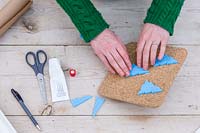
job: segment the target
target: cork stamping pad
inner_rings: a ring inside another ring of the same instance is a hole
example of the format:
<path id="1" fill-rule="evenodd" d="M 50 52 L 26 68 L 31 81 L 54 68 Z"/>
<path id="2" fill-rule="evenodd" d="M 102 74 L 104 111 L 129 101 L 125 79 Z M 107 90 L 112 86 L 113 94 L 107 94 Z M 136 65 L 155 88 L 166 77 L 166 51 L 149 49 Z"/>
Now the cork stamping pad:
<path id="1" fill-rule="evenodd" d="M 169 47 L 167 47 L 166 52 L 166 54 L 171 56 L 178 61 L 178 64 L 167 65 L 155 67 L 150 67 L 149 72 L 149 74 L 139 75 L 131 77 L 124 78 L 117 75 L 115 75 L 108 73 L 104 80 L 101 84 L 99 90 L 99 94 L 106 97 L 113 99 L 122 101 L 134 104 L 141 106 L 150 107 L 158 107 L 163 103 L 164 99 L 168 92 L 170 87 L 172 84 L 185 59 L 187 55 L 187 50 L 183 48 Z M 153 83 L 158 86 L 162 89 L 162 92 L 153 94 L 150 94 L 138 95 L 138 91 L 139 91 L 142 85 L 146 80 L 147 80 Z M 127 46 L 128 52 L 131 59 L 131 62 L 137 64 L 135 63 L 136 57 L 136 44 L 134 43 L 128 43 Z"/>

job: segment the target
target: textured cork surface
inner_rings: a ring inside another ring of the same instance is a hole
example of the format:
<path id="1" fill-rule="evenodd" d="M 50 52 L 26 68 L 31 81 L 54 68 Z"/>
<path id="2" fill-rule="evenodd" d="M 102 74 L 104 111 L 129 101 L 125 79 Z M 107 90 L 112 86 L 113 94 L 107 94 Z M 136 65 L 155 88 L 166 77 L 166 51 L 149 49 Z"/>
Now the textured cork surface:
<path id="1" fill-rule="evenodd" d="M 163 66 L 155 67 L 151 66 L 149 70 L 149 74 L 142 75 L 138 75 L 133 77 L 126 77 L 128 78 L 117 76 L 119 75 L 115 75 L 108 73 L 107 75 L 101 84 L 99 88 L 99 94 L 106 97 L 113 99 L 122 101 L 130 103 L 141 106 L 150 107 L 158 107 L 163 103 L 164 99 L 168 92 L 173 82 L 185 59 L 187 55 L 187 50 L 183 48 L 171 47 L 167 47 L 166 51 L 166 55 L 167 54 L 171 56 L 178 61 L 178 64 L 167 65 Z M 142 85 L 147 79 L 149 81 L 160 87 L 163 91 L 159 93 L 153 94 L 148 94 L 139 96 L 138 93 Z M 132 63 L 136 63 L 136 44 L 134 43 L 129 43 L 127 46 L 128 50 L 131 60 Z M 173 89 L 172 92 L 173 94 Z"/>

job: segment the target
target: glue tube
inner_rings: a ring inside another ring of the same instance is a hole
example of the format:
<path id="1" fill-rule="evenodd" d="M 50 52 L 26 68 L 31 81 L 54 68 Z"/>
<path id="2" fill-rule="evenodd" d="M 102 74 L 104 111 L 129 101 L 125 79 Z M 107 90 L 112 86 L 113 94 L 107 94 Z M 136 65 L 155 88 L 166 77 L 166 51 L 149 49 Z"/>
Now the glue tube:
<path id="1" fill-rule="evenodd" d="M 65 78 L 64 73 L 61 67 L 60 62 L 57 58 L 53 58 L 49 59 L 49 70 L 50 80 L 51 92 L 52 98 L 52 102 L 56 102 L 60 101 L 69 100 L 68 88 L 66 83 L 66 79 Z"/>

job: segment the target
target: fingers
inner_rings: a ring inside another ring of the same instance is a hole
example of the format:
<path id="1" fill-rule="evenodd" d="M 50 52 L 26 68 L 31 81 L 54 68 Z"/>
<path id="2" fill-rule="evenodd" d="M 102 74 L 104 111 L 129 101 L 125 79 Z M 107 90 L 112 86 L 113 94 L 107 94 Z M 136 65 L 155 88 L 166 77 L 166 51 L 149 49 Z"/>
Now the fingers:
<path id="1" fill-rule="evenodd" d="M 110 64 L 120 76 L 125 76 L 125 74 L 118 64 L 117 63 L 116 61 L 110 53 L 108 53 L 107 55 L 106 53 L 106 58 L 107 58 Z"/>
<path id="2" fill-rule="evenodd" d="M 131 62 L 129 57 L 128 52 L 121 48 L 118 48 L 116 49 L 119 54 L 122 58 L 124 62 L 125 62 L 127 67 L 128 67 L 129 70 L 133 69 L 132 68 Z"/>
<path id="3" fill-rule="evenodd" d="M 126 64 L 124 60 L 121 55 L 116 51 L 118 50 L 114 50 L 112 51 L 111 52 L 111 53 L 115 60 L 118 64 L 122 71 L 124 72 L 125 76 L 129 76 L 129 73 L 130 75 L 129 69 Z"/>
<path id="4" fill-rule="evenodd" d="M 162 59 L 165 53 L 166 48 L 167 40 L 162 40 L 161 42 L 159 55 L 158 58 L 160 61 Z"/>
<path id="5" fill-rule="evenodd" d="M 142 55 L 145 43 L 146 42 L 142 39 L 140 39 L 137 45 L 137 65 L 140 67 L 142 67 Z"/>
<path id="6" fill-rule="evenodd" d="M 158 59 L 162 59 L 164 55 L 166 47 L 166 44 L 169 38 L 169 32 L 164 29 L 163 28 L 153 24 L 145 23 L 147 24 L 144 24 L 142 31 L 141 31 L 137 47 L 137 64 L 140 68 L 141 66 L 145 69 L 148 69 L 149 63 L 149 59 L 151 64 L 152 65 L 156 64 L 155 63 L 156 58 L 159 45 L 160 43 L 160 51 L 158 57 Z"/>
<path id="7" fill-rule="evenodd" d="M 152 41 L 147 41 L 144 48 L 143 55 L 143 67 L 146 71 L 148 69 L 149 63 L 150 50 L 152 43 Z"/>
<path id="8" fill-rule="evenodd" d="M 108 70 L 109 71 L 113 74 L 115 74 L 116 73 L 112 67 L 110 65 L 108 61 L 104 55 L 100 54 L 98 55 L 97 55 L 106 67 Z"/>
<path id="9" fill-rule="evenodd" d="M 150 58 L 151 65 L 154 65 L 155 63 L 157 52 L 158 47 L 160 43 L 159 41 L 159 43 L 157 42 L 158 43 L 154 42 L 153 43 L 151 47 Z"/>
<path id="10" fill-rule="evenodd" d="M 121 44 L 121 45 L 123 49 L 119 48 L 117 48 L 117 50 L 124 60 L 130 71 L 132 68 L 132 67 L 129 55 L 128 56 L 128 51 L 126 47 L 118 36 L 116 36 L 116 37 Z"/>

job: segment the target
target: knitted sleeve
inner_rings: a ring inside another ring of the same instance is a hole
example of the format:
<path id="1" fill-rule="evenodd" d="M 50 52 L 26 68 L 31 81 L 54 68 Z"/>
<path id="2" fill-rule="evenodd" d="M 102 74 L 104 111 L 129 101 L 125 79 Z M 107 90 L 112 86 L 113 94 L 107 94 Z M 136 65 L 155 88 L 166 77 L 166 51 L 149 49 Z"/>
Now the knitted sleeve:
<path id="1" fill-rule="evenodd" d="M 184 2 L 184 0 L 153 0 L 153 1 L 149 9 L 148 10 L 147 15 L 144 21 L 144 23 L 150 23 L 155 24 L 167 30 L 170 34 L 171 35 L 173 35 L 174 30 L 174 26 L 178 16 L 181 10 L 182 6 Z"/>
<path id="2" fill-rule="evenodd" d="M 74 24 L 77 28 L 81 34 L 83 38 L 86 42 L 89 42 L 102 32 L 105 29 L 109 27 L 109 26 L 105 21 L 101 15 L 94 6 L 91 2 L 90 0 L 57 0 L 57 1 L 59 4 L 69 16 Z"/>

